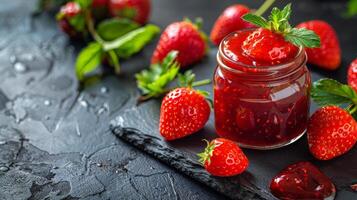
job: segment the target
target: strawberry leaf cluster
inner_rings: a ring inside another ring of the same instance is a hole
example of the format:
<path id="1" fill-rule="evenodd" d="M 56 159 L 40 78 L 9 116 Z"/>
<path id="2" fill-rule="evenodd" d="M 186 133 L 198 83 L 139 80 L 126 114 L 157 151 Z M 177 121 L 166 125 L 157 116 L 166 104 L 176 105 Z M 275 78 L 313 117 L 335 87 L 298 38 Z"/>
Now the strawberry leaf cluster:
<path id="1" fill-rule="evenodd" d="M 268 29 L 276 33 L 282 34 L 284 36 L 285 40 L 297 46 L 312 48 L 319 47 L 320 45 L 320 40 L 319 36 L 312 31 L 304 28 L 292 28 L 289 22 L 292 10 L 291 9 L 291 4 L 289 4 L 281 10 L 275 6 L 272 10 L 270 15 L 267 20 L 263 17 L 252 13 L 249 13 L 243 16 L 242 19 L 255 25 L 263 28 Z"/>

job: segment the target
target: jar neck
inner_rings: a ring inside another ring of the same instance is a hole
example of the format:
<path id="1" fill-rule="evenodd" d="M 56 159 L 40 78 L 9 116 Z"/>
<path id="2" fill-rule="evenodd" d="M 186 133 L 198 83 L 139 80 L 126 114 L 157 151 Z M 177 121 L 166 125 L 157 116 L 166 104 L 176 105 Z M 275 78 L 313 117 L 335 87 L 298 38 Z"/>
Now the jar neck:
<path id="1" fill-rule="evenodd" d="M 242 78 L 247 80 L 266 81 L 271 81 L 284 79 L 290 77 L 299 72 L 303 70 L 306 65 L 307 59 L 306 51 L 302 48 L 300 48 L 298 53 L 295 58 L 288 62 L 283 64 L 268 66 L 259 66 L 247 65 L 243 63 L 238 62 L 231 59 L 224 54 L 222 47 L 223 40 L 219 48 L 217 55 L 218 66 L 223 73 L 228 73 L 232 76 L 234 76 L 238 78 Z"/>

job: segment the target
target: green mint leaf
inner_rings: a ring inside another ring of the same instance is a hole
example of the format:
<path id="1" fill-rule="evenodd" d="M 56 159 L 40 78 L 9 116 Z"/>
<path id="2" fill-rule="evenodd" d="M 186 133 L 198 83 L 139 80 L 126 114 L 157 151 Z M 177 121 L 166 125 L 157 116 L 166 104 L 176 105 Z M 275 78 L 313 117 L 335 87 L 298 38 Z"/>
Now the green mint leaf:
<path id="1" fill-rule="evenodd" d="M 122 58 L 127 58 L 134 54 L 138 52 L 160 32 L 160 28 L 154 25 L 150 24 L 132 31 L 116 39 L 111 42 L 108 42 L 104 43 L 104 50 L 107 51 L 111 50 L 115 50 L 118 56 Z"/>
<path id="2" fill-rule="evenodd" d="M 130 20 L 122 18 L 122 19 L 113 18 L 101 22 L 97 27 L 97 31 L 101 38 L 107 41 L 111 41 L 116 39 L 140 27 L 140 25 Z"/>
<path id="3" fill-rule="evenodd" d="M 311 91 L 311 96 L 314 101 L 319 105 L 322 106 L 331 105 L 335 105 L 339 106 L 345 104 L 349 104 L 354 103 L 354 105 L 357 101 L 357 95 L 355 91 L 349 86 L 332 79 L 321 79 L 321 80 L 314 82 Z"/>
<path id="4" fill-rule="evenodd" d="M 293 28 L 288 33 L 284 35 L 286 41 L 288 41 L 293 44 L 297 46 L 301 46 L 305 47 L 312 48 L 320 47 L 320 37 L 312 31 L 304 28 L 297 29 L 299 28 Z"/>
<path id="5" fill-rule="evenodd" d="M 283 20 L 284 20 L 288 21 L 290 18 L 292 11 L 291 7 L 291 3 L 290 3 L 286 5 L 280 13 L 280 21 Z"/>
<path id="6" fill-rule="evenodd" d="M 146 95 L 146 99 L 159 96 L 166 92 L 166 86 L 175 79 L 179 71 L 180 67 L 176 59 L 178 52 L 176 51 L 171 51 L 160 64 L 155 64 L 151 65 L 149 69 L 141 71 L 141 72 L 135 75 L 137 82 L 138 87 L 141 91 L 144 97 Z"/>
<path id="7" fill-rule="evenodd" d="M 355 15 L 357 15 L 357 0 L 349 0 L 349 2 L 347 4 L 347 11 L 345 12 L 345 16 L 347 17 L 351 17 Z"/>
<path id="8" fill-rule="evenodd" d="M 267 28 L 268 27 L 268 23 L 265 18 L 262 17 L 254 14 L 249 13 L 242 16 L 242 19 L 253 24 L 258 26 L 259 27 Z"/>
<path id="9" fill-rule="evenodd" d="M 84 76 L 89 73 L 95 70 L 100 63 L 101 63 L 102 53 L 102 48 L 100 44 L 95 42 L 92 42 L 80 52 L 77 58 L 75 67 L 76 71 L 76 74 L 79 80 L 83 80 Z"/>
<path id="10" fill-rule="evenodd" d="M 179 82 L 178 83 L 179 87 L 192 87 L 192 85 L 195 79 L 195 74 L 191 71 L 193 70 L 189 70 L 184 73 L 185 74 L 180 73 L 178 74 L 178 78 Z"/>

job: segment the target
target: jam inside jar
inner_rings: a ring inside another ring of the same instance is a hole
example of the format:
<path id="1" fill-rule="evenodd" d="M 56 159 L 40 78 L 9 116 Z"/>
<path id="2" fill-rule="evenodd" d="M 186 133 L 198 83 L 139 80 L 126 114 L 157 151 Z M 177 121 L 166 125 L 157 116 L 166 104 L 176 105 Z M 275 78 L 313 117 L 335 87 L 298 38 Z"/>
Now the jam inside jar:
<path id="1" fill-rule="evenodd" d="M 241 46 L 245 39 L 253 30 L 243 30 L 228 35 L 221 43 L 217 56 L 218 65 L 215 71 L 214 80 L 214 101 L 215 123 L 216 131 L 219 136 L 233 140 L 237 142 L 243 147 L 257 149 L 272 149 L 281 147 L 289 144 L 297 140 L 305 133 L 309 115 L 310 100 L 309 95 L 311 84 L 310 74 L 307 68 L 306 63 L 307 57 L 303 48 L 299 48 L 295 57 L 276 65 L 266 66 L 258 63 L 244 56 Z M 234 51 L 230 51 L 233 47 Z"/>

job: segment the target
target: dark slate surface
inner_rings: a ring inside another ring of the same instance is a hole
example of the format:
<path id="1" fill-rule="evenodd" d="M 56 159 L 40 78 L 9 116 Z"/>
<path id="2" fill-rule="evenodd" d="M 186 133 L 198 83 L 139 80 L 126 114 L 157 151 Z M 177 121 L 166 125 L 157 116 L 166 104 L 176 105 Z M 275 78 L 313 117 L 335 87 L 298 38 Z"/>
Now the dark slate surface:
<path id="1" fill-rule="evenodd" d="M 270 151 L 245 150 L 250 162 L 250 166 L 246 172 L 239 176 L 231 178 L 216 178 L 209 175 L 198 163 L 195 154 L 203 150 L 205 144 L 202 139 L 211 139 L 216 137 L 213 122 L 213 115 L 205 128 L 195 135 L 173 142 L 165 142 L 158 134 L 158 123 L 160 108 L 160 100 L 153 100 L 136 107 L 135 102 L 128 103 L 128 108 L 124 110 L 119 115 L 112 123 L 113 133 L 122 139 L 166 163 L 181 172 L 227 196 L 234 199 L 274 199 L 268 188 L 271 178 L 283 168 L 295 162 L 306 160 L 313 162 L 334 181 L 338 190 L 337 199 L 357 199 L 357 194 L 350 189 L 349 185 L 357 181 L 357 147 L 347 154 L 331 161 L 320 162 L 314 159 L 308 151 L 306 137 L 287 147 Z M 309 19 L 324 19 L 330 22 L 337 30 L 340 38 L 343 51 L 343 67 L 335 72 L 330 72 L 318 70 L 311 65 L 313 81 L 323 77 L 333 77 L 345 83 L 347 66 L 356 55 L 355 44 L 357 44 L 357 39 L 351 36 L 357 34 L 356 19 L 343 20 L 340 16 L 344 8 L 344 2 L 330 1 L 299 1 L 294 4 L 294 24 Z M 212 20 L 216 17 L 216 13 L 231 2 L 227 1 L 219 1 L 222 3 L 207 3 L 200 9 L 202 1 L 192 1 L 185 3 L 177 1 L 167 1 L 164 5 L 180 11 L 178 17 L 174 18 L 172 13 L 165 14 L 165 10 L 160 12 L 164 17 L 157 21 L 165 20 L 165 24 L 169 23 L 172 19 L 178 19 L 182 16 L 202 16 L 206 21 L 205 31 L 209 30 Z M 193 68 L 199 78 L 211 78 L 216 64 L 215 56 L 217 51 L 214 47 L 205 60 Z M 203 88 L 212 92 L 212 85 Z M 316 105 L 312 105 L 312 112 L 316 109 Z M 144 54 L 146 58 L 151 55 Z M 243 1 L 248 3 L 252 1 Z"/>
<path id="2" fill-rule="evenodd" d="M 0 164 L 0 199 L 153 199 L 225 199 L 222 195 L 207 187 L 185 176 L 116 138 L 109 129 L 109 122 L 113 119 L 125 127 L 121 133 L 136 141 L 142 141 L 132 137 L 134 128 L 145 133 L 157 135 L 156 130 L 160 101 L 150 101 L 137 108 L 133 106 L 138 93 L 132 74 L 147 66 L 154 44 L 134 58 L 122 63 L 124 70 L 120 77 L 108 76 L 86 88 L 81 92 L 77 91 L 78 84 L 74 76 L 73 65 L 78 49 L 67 37 L 58 30 L 52 16 L 45 14 L 35 18 L 31 16 L 31 11 L 35 6 L 36 0 L 0 0 Z M 276 171 L 282 168 L 281 162 L 263 162 L 267 155 L 275 160 L 282 160 L 282 151 L 286 165 L 296 160 L 292 155 L 301 154 L 301 159 L 311 160 L 302 140 L 292 146 L 271 152 L 247 151 L 255 167 L 251 167 L 248 172 L 238 178 L 249 191 L 239 189 L 229 196 L 243 195 L 247 198 L 271 198 L 264 185 Z M 145 147 L 154 154 L 159 147 L 165 161 L 168 155 L 174 155 L 177 160 L 173 163 L 174 167 L 185 166 L 185 173 L 222 191 L 222 184 L 237 179 L 212 179 L 190 159 L 193 153 L 202 149 L 202 143 L 195 145 L 205 133 L 215 138 L 212 127 L 208 126 L 204 131 L 187 139 L 168 144 L 154 138 L 145 140 Z M 202 16 L 206 21 L 204 28 L 208 32 L 214 19 L 223 8 L 236 1 L 211 0 L 209 4 L 204 0 L 185 1 L 163 0 L 153 0 L 154 7 L 152 21 L 162 27 L 185 16 L 193 17 Z M 295 6 L 299 10 L 297 19 L 302 20 L 310 17 L 328 19 L 338 28 L 344 52 L 344 66 L 355 56 L 356 32 L 355 21 L 349 20 L 342 23 L 339 14 L 343 9 L 343 4 L 330 1 L 320 6 L 317 1 L 304 0 Z M 338 190 L 344 190 L 337 195 L 339 199 L 356 198 L 348 187 L 357 175 L 354 150 L 348 154 L 331 162 L 316 163 L 338 184 Z M 210 56 L 194 69 L 206 72 L 201 75 L 209 77 L 214 64 L 214 49 Z M 346 68 L 333 73 L 319 72 L 314 74 L 315 79 L 322 76 L 335 76 L 344 81 Z M 168 146 L 181 150 L 173 152 L 162 149 Z M 256 177 L 264 178 L 263 182 L 256 185 Z M 259 3 L 255 1 L 245 1 L 250 5 Z M 225 189 L 231 190 L 239 184 L 235 184 Z M 179 152 L 185 153 L 185 157 L 180 157 Z M 135 136 L 146 137 L 143 133 Z M 138 117 L 141 121 L 132 121 Z M 156 146 L 157 141 L 163 146 Z"/>

